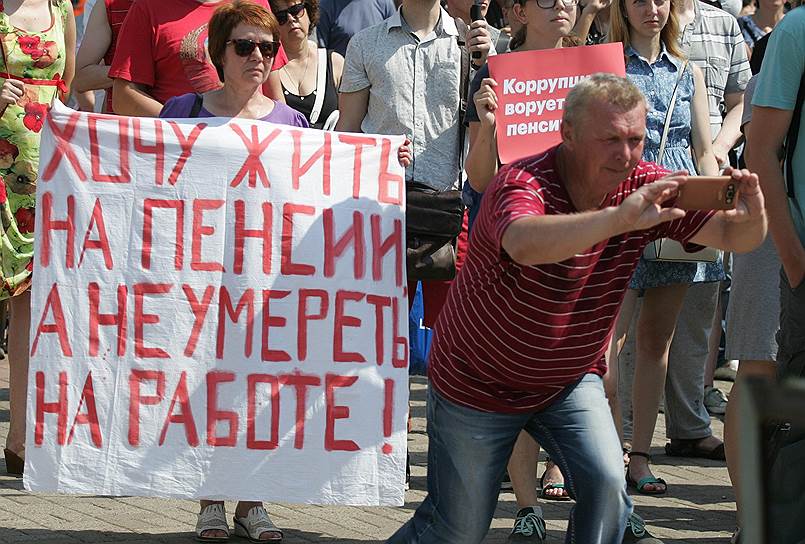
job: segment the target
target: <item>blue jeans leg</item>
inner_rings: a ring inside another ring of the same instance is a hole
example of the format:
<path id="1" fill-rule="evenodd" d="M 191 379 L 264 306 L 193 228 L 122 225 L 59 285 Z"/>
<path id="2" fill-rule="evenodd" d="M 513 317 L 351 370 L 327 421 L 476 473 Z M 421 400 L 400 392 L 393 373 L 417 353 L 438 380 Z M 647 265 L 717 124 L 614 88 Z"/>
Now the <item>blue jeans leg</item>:
<path id="1" fill-rule="evenodd" d="M 550 406 L 530 418 L 525 428 L 545 449 L 564 473 L 569 492 L 577 501 L 571 512 L 566 542 L 582 544 L 619 544 L 622 540 L 628 518 L 632 510 L 632 503 L 626 492 L 621 448 L 604 391 L 602 379 L 598 375 L 588 374 L 573 386 L 569 386 L 562 396 Z"/>
<path id="2" fill-rule="evenodd" d="M 506 414 L 482 412 L 457 405 L 443 398 L 430 387 L 428 394 L 427 414 L 428 444 L 428 495 L 409 521 L 387 540 L 388 544 L 479 544 L 487 534 L 496 507 L 500 482 L 518 434 L 529 418 L 530 414 Z"/>

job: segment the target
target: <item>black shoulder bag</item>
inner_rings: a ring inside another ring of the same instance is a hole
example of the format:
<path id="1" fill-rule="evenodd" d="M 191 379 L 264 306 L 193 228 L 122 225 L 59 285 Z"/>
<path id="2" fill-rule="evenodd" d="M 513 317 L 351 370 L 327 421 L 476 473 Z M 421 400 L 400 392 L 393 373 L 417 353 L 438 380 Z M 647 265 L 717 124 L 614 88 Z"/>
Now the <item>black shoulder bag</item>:
<path id="1" fill-rule="evenodd" d="M 407 272 L 409 280 L 450 280 L 456 276 L 456 238 L 460 234 L 463 223 L 464 209 L 461 186 L 465 129 L 464 118 L 466 112 L 470 64 L 469 53 L 466 47 L 467 26 L 461 19 L 455 18 L 458 34 L 458 43 L 461 53 L 461 64 L 459 92 L 459 136 L 458 141 L 460 162 L 459 167 L 459 188 L 455 190 L 438 191 L 420 182 L 415 181 L 407 183 L 406 192 L 406 252 Z"/>

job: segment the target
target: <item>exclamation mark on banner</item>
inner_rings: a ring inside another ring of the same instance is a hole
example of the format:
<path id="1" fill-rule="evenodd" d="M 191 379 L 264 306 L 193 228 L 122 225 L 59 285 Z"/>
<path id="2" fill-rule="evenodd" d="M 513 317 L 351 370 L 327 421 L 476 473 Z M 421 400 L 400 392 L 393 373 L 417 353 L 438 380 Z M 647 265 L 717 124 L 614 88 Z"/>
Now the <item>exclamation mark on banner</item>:
<path id="1" fill-rule="evenodd" d="M 390 438 L 392 431 L 393 402 L 394 400 L 394 381 L 390 379 L 386 379 L 384 382 L 384 396 L 383 421 L 383 432 L 386 439 Z M 383 454 L 392 454 L 392 445 L 386 441 L 382 447 Z"/>

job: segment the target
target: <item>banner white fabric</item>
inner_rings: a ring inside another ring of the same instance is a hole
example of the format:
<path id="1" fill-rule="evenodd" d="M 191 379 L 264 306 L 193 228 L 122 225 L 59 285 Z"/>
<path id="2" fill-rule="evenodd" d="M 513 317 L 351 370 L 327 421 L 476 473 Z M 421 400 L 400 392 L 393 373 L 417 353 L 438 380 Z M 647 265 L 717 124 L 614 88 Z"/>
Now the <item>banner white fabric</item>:
<path id="1" fill-rule="evenodd" d="M 167 120 L 130 118 L 76 112 L 56 104 L 42 136 L 33 288 L 25 488 L 33 491 L 365 505 L 403 505 L 406 449 L 408 332 L 404 240 L 404 176 L 396 154 L 404 138 L 315 131 L 246 120 L 206 119 Z"/>

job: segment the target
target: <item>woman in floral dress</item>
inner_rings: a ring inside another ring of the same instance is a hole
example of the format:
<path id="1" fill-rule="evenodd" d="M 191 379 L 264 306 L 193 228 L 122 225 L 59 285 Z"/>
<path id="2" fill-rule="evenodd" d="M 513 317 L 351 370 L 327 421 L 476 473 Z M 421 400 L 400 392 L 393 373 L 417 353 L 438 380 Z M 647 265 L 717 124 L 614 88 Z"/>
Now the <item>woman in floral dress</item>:
<path id="1" fill-rule="evenodd" d="M 50 106 L 55 98 L 64 98 L 74 73 L 75 23 L 70 0 L 0 0 L 0 114 L 0 239 L 0 300 L 10 299 L 11 317 L 8 348 L 10 365 L 10 427 L 6 442 L 5 455 L 7 472 L 20 475 L 23 467 L 30 311 L 30 288 L 33 260 L 33 237 L 36 187 L 38 172 L 40 136 Z"/>

